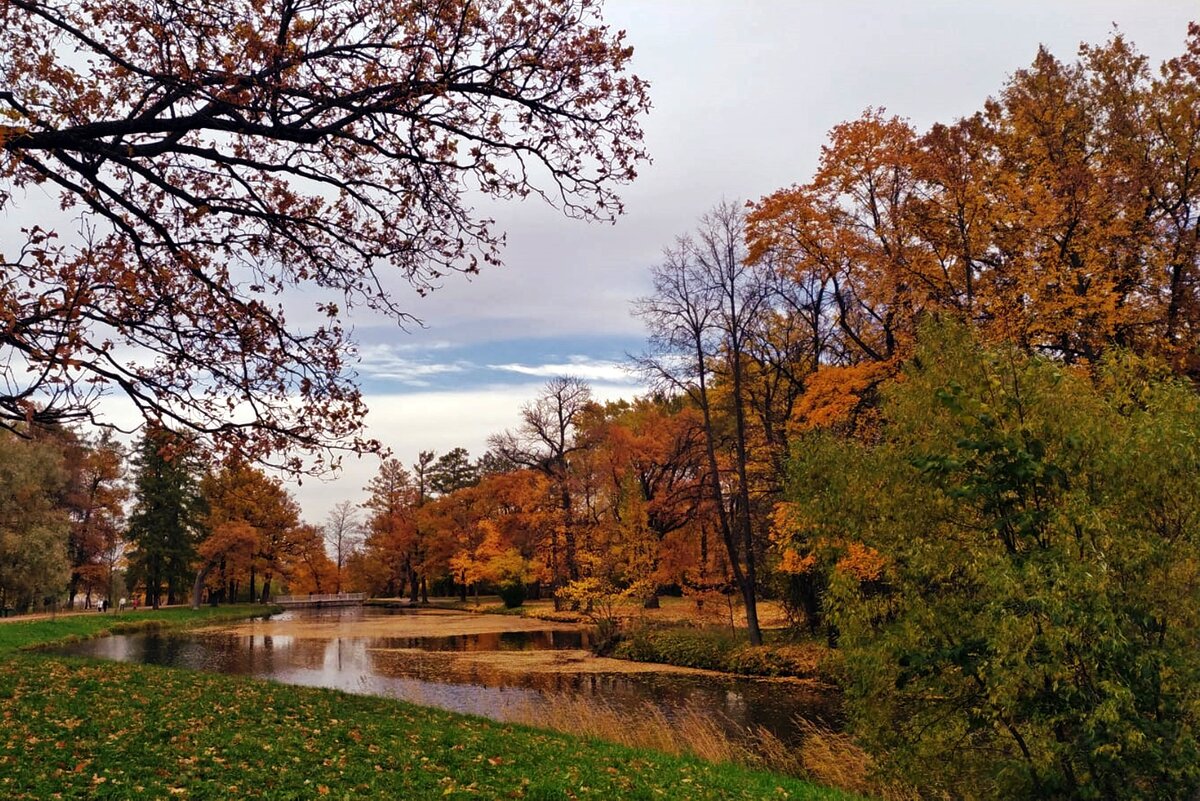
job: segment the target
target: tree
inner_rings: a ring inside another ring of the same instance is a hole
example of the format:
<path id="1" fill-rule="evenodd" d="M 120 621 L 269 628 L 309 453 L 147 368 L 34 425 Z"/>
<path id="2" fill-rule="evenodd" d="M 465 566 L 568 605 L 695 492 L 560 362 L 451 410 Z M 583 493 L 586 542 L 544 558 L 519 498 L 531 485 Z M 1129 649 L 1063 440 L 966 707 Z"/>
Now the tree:
<path id="1" fill-rule="evenodd" d="M 75 596 L 81 586 L 85 587 L 89 597 L 98 588 L 111 601 L 113 594 L 113 576 L 116 562 L 123 546 L 124 505 L 129 493 L 124 481 L 124 449 L 105 432 L 99 439 L 79 439 L 71 434 L 64 443 L 69 480 L 64 499 L 71 518 L 71 532 L 68 549 L 71 565 L 71 575 L 68 586 L 68 605 L 73 606 Z"/>
<path id="2" fill-rule="evenodd" d="M 0 436 L 0 607 L 30 608 L 47 596 L 59 597 L 71 570 L 67 555 L 67 543 L 70 521 L 59 500 L 67 482 L 61 451 L 48 440 L 37 438 L 22 438 L 11 432 L 2 432 Z"/>
<path id="3" fill-rule="evenodd" d="M 861 118 L 834 126 L 812 181 L 777 191 L 755 203 L 748 222 L 749 258 L 775 264 L 809 299 L 806 327 L 823 349 L 823 362 L 843 366 L 906 359 L 922 318 L 950 311 L 974 322 L 989 341 L 1005 341 L 1076 364 L 1094 363 L 1112 346 L 1161 357 L 1189 375 L 1197 371 L 1196 330 L 1200 323 L 1200 242 L 1194 213 L 1200 157 L 1200 121 L 1192 111 L 1200 100 L 1200 26 L 1191 25 L 1185 52 L 1153 73 L 1143 57 L 1119 34 L 1100 46 L 1082 45 L 1078 62 L 1066 63 L 1041 48 L 1030 66 L 1014 73 L 998 94 L 973 116 L 920 133 L 904 120 L 870 108 Z"/>
<path id="4" fill-rule="evenodd" d="M 440 495 L 448 494 L 460 489 L 477 484 L 480 478 L 480 467 L 470 461 L 470 456 L 467 450 L 459 446 L 438 457 L 431 469 L 430 481 L 433 492 Z"/>
<path id="5" fill-rule="evenodd" d="M 216 439 L 252 457 L 297 444 L 313 449 L 376 447 L 361 438 L 362 399 L 347 370 L 343 307 L 364 306 L 406 320 L 395 299 L 393 275 L 427 293 L 450 271 L 472 272 L 497 260 L 501 236 L 468 207 L 471 191 L 498 199 L 538 195 L 575 217 L 608 219 L 622 210 L 614 188 L 632 179 L 644 155 L 639 119 L 649 106 L 645 83 L 627 72 L 632 49 L 604 25 L 595 0 L 504 2 L 386 0 L 365 6 L 344 0 L 271 3 L 201 0 L 183 3 L 13 0 L 0 6 L 0 208 L 13 208 L 32 186 L 53 190 L 80 221 L 78 237 L 67 241 L 51 222 L 28 226 L 23 244 L 3 257 L 0 324 L 5 349 L 0 421 L 94 419 L 95 400 L 106 388 L 122 392 L 151 423 Z M 321 323 L 300 331 L 285 321 L 283 296 L 293 287 L 316 289 Z"/>
<path id="6" fill-rule="evenodd" d="M 926 325 L 913 360 L 884 396 L 882 437 L 873 445 L 813 434 L 795 454 L 789 548 L 836 552 L 829 610 L 840 631 L 854 726 L 885 766 L 916 786 L 922 797 L 991 798 L 1186 798 L 1200 789 L 1197 726 L 1200 566 L 1200 396 L 1162 364 L 1113 351 L 1088 375 L 1010 346 L 986 348 L 959 324 Z"/>
<path id="7" fill-rule="evenodd" d="M 413 513 L 416 497 L 412 476 L 399 460 L 393 458 L 382 461 L 379 471 L 365 489 L 371 494 L 363 505 L 370 513 L 367 525 L 368 532 L 364 544 L 364 559 L 373 569 L 373 591 L 381 591 L 391 596 L 403 590 L 405 582 L 414 582 L 414 596 L 417 578 L 413 563 L 413 548 L 415 537 Z"/>
<path id="8" fill-rule="evenodd" d="M 559 501 L 559 522 L 551 541 L 550 566 L 553 590 L 579 578 L 574 512 L 569 473 L 572 456 L 588 447 L 587 441 L 577 435 L 577 428 L 582 416 L 592 403 L 590 388 L 582 379 L 565 376 L 550 380 L 538 398 L 522 407 L 520 428 L 492 437 L 489 441 L 490 447 L 509 462 L 541 473 L 553 482 Z M 562 548 L 560 553 L 560 531 Z"/>
<path id="9" fill-rule="evenodd" d="M 134 502 L 126 538 L 134 548 L 129 557 L 131 572 L 144 583 L 148 605 L 158 608 L 165 592 L 166 603 L 173 604 L 190 577 L 196 546 L 200 539 L 203 508 L 199 492 L 193 453 L 194 444 L 178 434 L 166 429 L 152 428 L 146 431 L 134 454 Z"/>
<path id="10" fill-rule="evenodd" d="M 268 600 L 273 575 L 289 575 L 289 566 L 303 549 L 311 550 L 312 531 L 301 531 L 297 504 L 278 479 L 240 459 L 229 459 L 218 471 L 207 473 L 199 485 L 207 511 L 205 527 L 209 533 L 201 547 L 202 562 L 193 586 L 193 605 L 198 605 L 206 576 L 217 566 L 233 559 L 247 570 L 250 596 L 254 597 L 257 574 L 262 574 L 261 604 Z M 231 571 L 222 570 L 221 589 L 225 587 Z"/>
<path id="11" fill-rule="evenodd" d="M 350 501 L 341 501 L 329 512 L 324 529 L 325 545 L 332 550 L 336 572 L 335 585 L 335 593 L 341 593 L 344 579 L 344 572 L 349 556 L 361 544 L 362 538 L 356 505 Z"/>
<path id="12" fill-rule="evenodd" d="M 750 346 L 768 307 L 770 282 L 762 269 L 747 263 L 744 248 L 744 214 L 734 202 L 720 204 L 701 219 L 695 237 L 683 237 L 664 251 L 664 262 L 653 269 L 654 294 L 636 302 L 635 311 L 649 329 L 649 351 L 638 360 L 641 370 L 665 392 L 685 394 L 702 413 L 707 467 L 706 484 L 735 580 L 745 604 L 751 643 L 762 643 L 757 616 L 758 531 L 753 515 L 749 473 L 746 383 Z M 727 439 L 719 418 L 722 393 L 732 429 Z M 729 441 L 728 468 L 723 468 L 718 455 Z"/>

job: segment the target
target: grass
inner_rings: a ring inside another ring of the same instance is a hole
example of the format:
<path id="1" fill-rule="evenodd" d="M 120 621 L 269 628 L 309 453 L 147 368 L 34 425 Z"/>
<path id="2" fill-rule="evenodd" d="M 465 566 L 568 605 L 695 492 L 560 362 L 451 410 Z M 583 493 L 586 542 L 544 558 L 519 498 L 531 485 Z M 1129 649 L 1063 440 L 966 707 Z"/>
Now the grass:
<path id="1" fill-rule="evenodd" d="M 117 613 L 99 613 L 84 615 L 69 615 L 25 621 L 17 619 L 0 623 L 0 656 L 14 651 L 43 647 L 49 644 L 72 641 L 91 637 L 162 628 L 172 628 L 225 622 L 270 614 L 279 610 L 274 607 L 247 604 L 222 607 L 203 607 L 196 610 L 179 608 Z"/>
<path id="2" fill-rule="evenodd" d="M 701 799 L 821 799 L 843 801 L 855 796 L 769 773 L 455 714 L 380 698 L 277 684 L 249 678 L 128 664 L 61 658 L 22 650 L 53 640 L 94 635 L 124 627 L 193 625 L 248 611 L 227 609 L 85 616 L 0 625 L 0 797 L 8 799 L 81 798 L 118 799 L 246 797 L 268 799 L 348 798 Z"/>

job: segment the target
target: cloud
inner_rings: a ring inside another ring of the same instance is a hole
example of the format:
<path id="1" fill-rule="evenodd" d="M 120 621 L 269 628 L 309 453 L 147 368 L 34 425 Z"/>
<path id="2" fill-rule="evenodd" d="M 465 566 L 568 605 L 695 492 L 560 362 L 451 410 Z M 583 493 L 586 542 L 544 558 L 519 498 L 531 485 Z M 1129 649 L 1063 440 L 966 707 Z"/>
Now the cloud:
<path id="1" fill-rule="evenodd" d="M 475 459 L 486 451 L 488 437 L 518 426 L 521 406 L 536 397 L 543 387 L 541 382 L 470 388 L 463 390 L 365 393 L 364 398 L 370 410 L 367 419 L 367 434 L 377 438 L 405 464 L 411 464 L 421 450 L 432 450 L 441 455 L 455 447 L 465 447 Z M 378 470 L 379 462 L 376 457 L 348 458 L 344 460 L 339 475 L 326 480 L 306 479 L 302 485 L 291 486 L 309 522 L 321 523 L 336 503 L 345 499 L 358 503 L 366 499 L 365 487 Z M 594 398 L 602 402 L 624 398 L 631 399 L 639 390 L 631 385 L 596 382 L 591 387 Z"/>
<path id="2" fill-rule="evenodd" d="M 566 375 L 577 377 L 588 381 L 621 384 L 637 384 L 637 379 L 629 370 L 627 366 L 619 362 L 599 360 L 593 360 L 583 356 L 573 356 L 565 363 L 548 363 L 531 365 L 518 363 L 498 364 L 488 364 L 490 369 L 537 377 L 550 378 Z"/>
<path id="3" fill-rule="evenodd" d="M 359 370 L 364 376 L 372 379 L 394 381 L 414 387 L 430 387 L 430 378 L 443 375 L 463 372 L 474 367 L 468 362 L 460 360 L 449 362 L 434 362 L 402 355 L 414 350 L 408 345 L 375 344 L 361 347 Z"/>

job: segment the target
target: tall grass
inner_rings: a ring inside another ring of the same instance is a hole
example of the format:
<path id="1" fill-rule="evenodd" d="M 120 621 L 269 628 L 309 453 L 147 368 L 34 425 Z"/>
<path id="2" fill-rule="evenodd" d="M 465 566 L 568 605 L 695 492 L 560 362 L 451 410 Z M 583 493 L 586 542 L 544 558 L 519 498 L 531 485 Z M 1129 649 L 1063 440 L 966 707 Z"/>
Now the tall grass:
<path id="1" fill-rule="evenodd" d="M 834 731 L 808 720 L 796 719 L 795 723 L 802 738 L 799 747 L 790 745 L 761 726 L 746 728 L 715 715 L 712 710 L 687 707 L 667 715 L 658 705 L 647 703 L 636 709 L 616 708 L 603 701 L 580 695 L 547 696 L 543 703 L 510 707 L 502 717 L 508 721 L 675 755 L 693 755 L 712 762 L 734 764 L 812 780 L 826 786 L 887 801 L 916 801 L 917 797 L 909 788 L 877 778 L 873 759 L 846 734 Z"/>

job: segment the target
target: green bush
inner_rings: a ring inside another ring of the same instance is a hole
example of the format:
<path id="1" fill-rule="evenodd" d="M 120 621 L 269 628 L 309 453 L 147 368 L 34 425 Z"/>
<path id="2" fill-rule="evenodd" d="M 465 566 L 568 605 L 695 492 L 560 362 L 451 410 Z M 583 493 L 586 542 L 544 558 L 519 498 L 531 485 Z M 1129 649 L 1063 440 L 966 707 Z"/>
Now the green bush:
<path id="1" fill-rule="evenodd" d="M 522 606 L 526 598 L 526 592 L 525 585 L 520 582 L 514 582 L 501 585 L 498 589 L 498 593 L 506 608 L 511 609 Z"/>
<path id="2" fill-rule="evenodd" d="M 732 633 L 711 629 L 638 627 L 617 648 L 616 655 L 638 661 L 657 662 L 679 666 L 723 671 L 728 669 L 728 656 L 739 644 Z"/>
<path id="3" fill-rule="evenodd" d="M 858 543 L 860 557 L 870 549 L 881 561 L 845 558 L 831 575 L 829 615 L 839 631 L 850 711 L 856 732 L 885 768 L 929 797 L 972 799 L 1196 799 L 1200 784 L 1200 399 L 1194 388 L 1153 364 L 1114 354 L 1085 372 L 1007 349 L 988 351 L 962 330 L 943 325 L 927 329 L 904 377 L 886 392 L 878 438 L 868 444 L 817 434 L 797 444 L 788 495 L 811 525 L 796 530 L 793 548 L 820 547 L 810 532 L 820 532 L 820 542 Z"/>
<path id="4" fill-rule="evenodd" d="M 744 645 L 736 648 L 729 653 L 726 662 L 728 671 L 747 675 L 815 677 L 823 675 L 822 664 L 828 649 L 814 644 L 804 645 L 768 645 L 758 646 Z"/>

